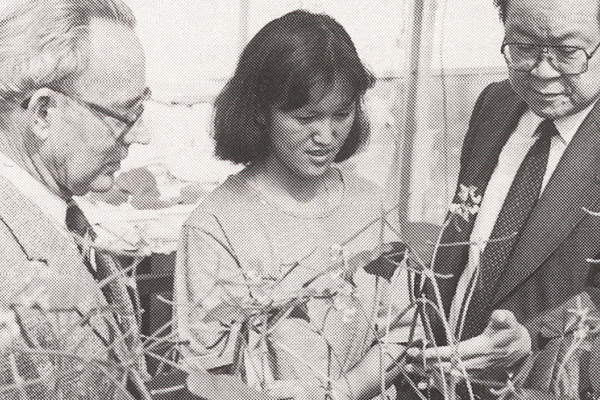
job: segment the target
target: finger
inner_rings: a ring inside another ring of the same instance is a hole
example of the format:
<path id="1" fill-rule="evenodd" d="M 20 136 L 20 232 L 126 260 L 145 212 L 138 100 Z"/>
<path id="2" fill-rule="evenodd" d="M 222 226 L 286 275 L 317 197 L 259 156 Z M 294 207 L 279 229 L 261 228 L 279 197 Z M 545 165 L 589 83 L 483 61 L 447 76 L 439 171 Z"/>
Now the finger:
<path id="1" fill-rule="evenodd" d="M 423 353 L 423 357 L 431 362 L 440 359 L 444 361 L 449 361 L 453 356 L 457 356 L 466 359 L 485 355 L 493 350 L 490 341 L 490 337 L 481 335 L 476 337 L 475 337 L 459 343 L 455 347 L 447 346 L 433 347 L 426 349 Z"/>
<path id="2" fill-rule="evenodd" d="M 444 361 L 449 361 L 454 354 L 454 349 L 450 346 L 441 346 L 437 347 L 433 347 L 427 348 L 424 350 L 417 349 L 422 353 L 422 357 L 427 360 L 436 360 L 440 359 Z M 408 349 L 411 350 L 413 349 Z"/>
<path id="3" fill-rule="evenodd" d="M 404 371 L 408 373 L 426 377 L 430 375 L 433 371 L 448 373 L 452 370 L 452 363 L 448 361 L 437 362 L 433 361 L 428 361 L 425 363 L 405 364 Z"/>

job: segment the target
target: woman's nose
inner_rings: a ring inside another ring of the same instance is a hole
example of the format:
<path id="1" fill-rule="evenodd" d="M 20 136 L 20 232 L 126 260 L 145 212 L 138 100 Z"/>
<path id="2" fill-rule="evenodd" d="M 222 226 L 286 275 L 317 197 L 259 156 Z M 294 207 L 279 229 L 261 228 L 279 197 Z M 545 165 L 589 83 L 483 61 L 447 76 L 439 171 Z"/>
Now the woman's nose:
<path id="1" fill-rule="evenodd" d="M 315 142 L 326 145 L 332 143 L 336 136 L 336 130 L 335 121 L 331 118 L 328 117 L 320 119 L 314 128 L 313 139 Z"/>

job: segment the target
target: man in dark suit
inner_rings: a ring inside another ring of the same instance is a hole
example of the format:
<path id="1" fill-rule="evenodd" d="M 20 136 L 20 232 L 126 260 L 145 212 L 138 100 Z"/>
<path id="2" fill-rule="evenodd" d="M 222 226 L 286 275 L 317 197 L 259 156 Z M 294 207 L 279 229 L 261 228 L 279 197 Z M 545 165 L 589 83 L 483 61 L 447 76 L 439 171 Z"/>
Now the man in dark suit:
<path id="1" fill-rule="evenodd" d="M 442 247 L 434 261 L 436 272 L 452 274 L 453 278 L 439 282 L 444 311 L 456 336 L 463 340 L 482 334 L 495 310 L 504 310 L 527 328 L 534 352 L 541 348 L 539 316 L 584 291 L 593 292 L 600 284 L 597 265 L 587 261 L 600 253 L 600 217 L 591 215 L 585 210 L 600 210 L 600 107 L 597 103 L 600 93 L 600 57 L 597 53 L 600 43 L 599 0 L 495 0 L 505 27 L 505 36 L 502 49 L 509 71 L 509 80 L 492 84 L 483 91 L 476 103 L 462 149 L 459 184 L 455 201 L 457 207 L 468 206 L 474 212 L 464 218 L 451 215 L 452 221 L 445 230 L 442 242 L 447 244 L 468 242 L 472 244 Z M 438 342 L 444 342 L 443 327 L 438 319 L 432 326 Z M 491 364 L 492 349 L 481 347 L 482 365 Z M 433 297 L 433 287 L 426 285 L 425 291 Z"/>

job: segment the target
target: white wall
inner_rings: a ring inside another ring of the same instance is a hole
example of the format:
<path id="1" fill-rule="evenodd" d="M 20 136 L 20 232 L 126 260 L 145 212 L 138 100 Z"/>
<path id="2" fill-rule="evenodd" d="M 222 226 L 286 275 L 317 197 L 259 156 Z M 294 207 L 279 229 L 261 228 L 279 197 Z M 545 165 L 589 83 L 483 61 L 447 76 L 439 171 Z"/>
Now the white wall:
<path id="1" fill-rule="evenodd" d="M 213 95 L 220 89 L 223 80 L 230 76 L 238 59 L 240 0 L 125 0 L 133 9 L 138 19 L 138 32 L 147 53 L 148 79 L 157 97 L 163 100 L 191 100 Z M 407 34 L 410 30 L 410 0 L 249 0 L 249 37 L 253 35 L 269 21 L 294 9 L 303 8 L 332 15 L 346 28 L 353 39 L 363 60 L 378 76 L 404 70 Z M 477 68 L 504 65 L 499 50 L 502 38 L 502 28 L 491 0 L 436 0 L 438 5 L 435 52 L 433 59 L 433 67 L 439 69 L 441 52 L 445 68 Z"/>

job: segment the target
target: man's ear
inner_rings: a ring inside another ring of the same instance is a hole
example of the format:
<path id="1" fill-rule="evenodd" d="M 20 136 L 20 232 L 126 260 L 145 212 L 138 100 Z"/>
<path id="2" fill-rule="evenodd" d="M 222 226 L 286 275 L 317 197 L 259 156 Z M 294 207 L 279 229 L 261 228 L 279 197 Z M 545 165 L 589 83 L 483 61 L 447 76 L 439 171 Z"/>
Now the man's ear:
<path id="1" fill-rule="evenodd" d="M 29 101 L 27 107 L 28 112 L 31 113 L 32 119 L 32 131 L 38 139 L 43 141 L 48 138 L 51 124 L 52 122 L 52 114 L 51 109 L 56 107 L 57 102 L 56 99 L 57 93 L 47 88 L 42 88 L 33 93 Z"/>

